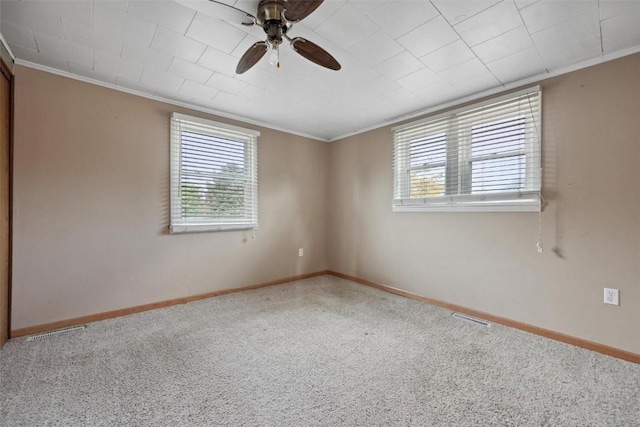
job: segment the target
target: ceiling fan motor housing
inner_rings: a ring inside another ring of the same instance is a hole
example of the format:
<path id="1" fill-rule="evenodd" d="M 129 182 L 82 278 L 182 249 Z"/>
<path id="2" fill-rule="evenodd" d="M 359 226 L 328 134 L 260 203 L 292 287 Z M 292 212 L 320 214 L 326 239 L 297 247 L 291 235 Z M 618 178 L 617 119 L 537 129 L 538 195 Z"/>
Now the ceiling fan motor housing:
<path id="1" fill-rule="evenodd" d="M 258 7 L 258 14 L 257 18 L 263 29 L 267 35 L 269 41 L 272 45 L 276 45 L 282 43 L 282 36 L 288 31 L 288 26 L 283 14 L 285 4 L 284 0 L 261 0 Z"/>

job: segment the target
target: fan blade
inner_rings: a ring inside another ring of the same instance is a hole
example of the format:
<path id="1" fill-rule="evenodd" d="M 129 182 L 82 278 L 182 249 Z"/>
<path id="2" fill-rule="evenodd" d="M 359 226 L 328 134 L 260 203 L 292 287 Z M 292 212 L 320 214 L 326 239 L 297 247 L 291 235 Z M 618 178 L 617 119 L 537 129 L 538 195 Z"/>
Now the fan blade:
<path id="1" fill-rule="evenodd" d="M 341 66 L 334 57 L 322 48 L 317 45 L 316 44 L 301 37 L 296 37 L 291 41 L 291 45 L 294 50 L 295 51 L 307 59 L 321 66 L 334 70 L 340 70 Z"/>
<path id="2" fill-rule="evenodd" d="M 244 53 L 239 62 L 236 69 L 236 74 L 241 74 L 245 72 L 255 65 L 266 53 L 268 49 L 267 42 L 263 41 L 255 43 Z"/>
<path id="3" fill-rule="evenodd" d="M 315 10 L 322 4 L 324 0 L 287 0 L 284 7 L 285 9 L 284 15 L 287 20 L 292 22 L 296 22 L 302 20 L 310 14 Z"/>
<path id="4" fill-rule="evenodd" d="M 208 0 L 209 2 L 229 8 L 237 12 L 240 14 L 244 15 L 245 19 L 242 23 L 242 25 L 247 26 L 251 26 L 257 23 L 257 18 L 251 14 L 240 9 L 225 3 L 221 1 L 215 0 Z M 180 2 L 185 0 L 176 0 Z"/>

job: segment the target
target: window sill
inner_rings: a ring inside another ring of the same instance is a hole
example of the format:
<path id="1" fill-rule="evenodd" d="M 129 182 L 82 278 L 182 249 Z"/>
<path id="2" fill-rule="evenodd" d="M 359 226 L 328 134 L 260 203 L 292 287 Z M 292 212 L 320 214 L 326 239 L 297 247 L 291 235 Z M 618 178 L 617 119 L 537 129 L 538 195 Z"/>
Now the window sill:
<path id="1" fill-rule="evenodd" d="M 540 204 L 536 205 L 481 205 L 477 206 L 471 205 L 457 205 L 439 206 L 435 205 L 405 206 L 393 206 L 393 212 L 483 212 L 487 213 L 498 212 L 541 212 Z"/>
<path id="2" fill-rule="evenodd" d="M 396 199 L 392 201 L 392 208 L 393 212 L 541 212 L 542 204 L 542 199 L 539 191 L 527 191 L 525 192 L 513 193 L 509 192 L 478 195 L 464 195 L 446 196 L 416 199 Z"/>
<path id="3" fill-rule="evenodd" d="M 169 233 L 172 234 L 194 233 L 205 232 L 229 231 L 238 230 L 243 230 L 258 229 L 258 224 L 191 224 L 189 225 L 169 225 Z"/>

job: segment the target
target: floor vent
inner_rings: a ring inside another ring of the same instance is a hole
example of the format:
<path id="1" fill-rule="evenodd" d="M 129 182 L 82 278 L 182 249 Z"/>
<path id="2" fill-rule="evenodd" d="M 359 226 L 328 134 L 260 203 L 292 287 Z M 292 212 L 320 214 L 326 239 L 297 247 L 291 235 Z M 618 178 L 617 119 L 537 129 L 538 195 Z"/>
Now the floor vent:
<path id="1" fill-rule="evenodd" d="M 80 330 L 86 329 L 86 325 L 77 326 L 61 329 L 43 333 L 30 336 L 25 341 L 31 341 L 38 340 L 46 338 L 57 335 L 64 334 Z"/>
<path id="2" fill-rule="evenodd" d="M 456 312 L 455 311 L 452 315 L 452 316 L 463 320 L 481 325 L 489 327 L 492 324 L 482 319 L 477 318 L 460 313 Z"/>

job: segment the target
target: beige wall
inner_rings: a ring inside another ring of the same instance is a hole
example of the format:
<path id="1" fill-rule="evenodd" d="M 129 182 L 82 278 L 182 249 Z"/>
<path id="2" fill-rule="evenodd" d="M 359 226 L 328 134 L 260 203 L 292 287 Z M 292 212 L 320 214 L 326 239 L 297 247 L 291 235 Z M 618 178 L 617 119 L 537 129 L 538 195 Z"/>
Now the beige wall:
<path id="1" fill-rule="evenodd" d="M 190 295 L 262 282 L 326 269 L 325 254 L 327 144 L 263 128 L 259 143 L 259 228 L 252 239 L 250 230 L 174 235 L 167 235 L 169 219 L 169 112 L 177 111 L 222 121 L 229 121 L 89 84 L 18 66 L 15 78 L 13 292 L 12 329 Z M 305 248 L 304 257 L 298 258 L 298 247 Z"/>
<path id="2" fill-rule="evenodd" d="M 537 254 L 538 214 L 531 213 L 392 213 L 392 136 L 390 126 L 330 144 L 328 184 L 329 203 L 327 260 L 330 269 L 393 286 L 419 294 L 608 345 L 640 353 L 640 152 L 640 54 L 543 81 L 543 140 L 544 194 L 549 204 L 542 215 L 544 254 Z M 621 306 L 617 307 L 603 305 L 604 286 L 620 289 Z"/>

